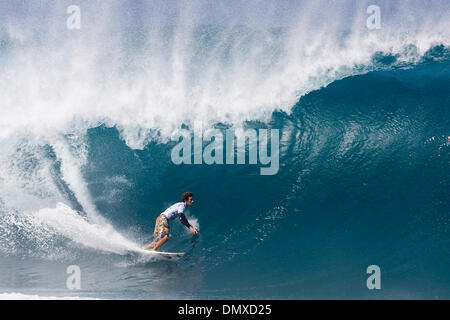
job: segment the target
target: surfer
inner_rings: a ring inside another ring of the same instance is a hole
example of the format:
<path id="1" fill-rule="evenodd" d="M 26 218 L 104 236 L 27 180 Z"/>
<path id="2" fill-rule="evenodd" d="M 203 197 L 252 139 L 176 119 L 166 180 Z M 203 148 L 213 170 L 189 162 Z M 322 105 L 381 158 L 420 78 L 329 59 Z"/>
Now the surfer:
<path id="1" fill-rule="evenodd" d="M 178 217 L 181 223 L 185 226 L 190 229 L 193 234 L 197 234 L 198 230 L 190 225 L 184 214 L 184 210 L 188 207 L 192 206 L 193 202 L 193 192 L 184 192 L 181 197 L 181 202 L 176 203 L 168 208 L 162 213 L 158 216 L 155 223 L 154 236 L 154 240 L 144 248 L 147 249 L 153 249 L 153 251 L 157 251 L 169 238 L 169 221 L 174 219 Z"/>

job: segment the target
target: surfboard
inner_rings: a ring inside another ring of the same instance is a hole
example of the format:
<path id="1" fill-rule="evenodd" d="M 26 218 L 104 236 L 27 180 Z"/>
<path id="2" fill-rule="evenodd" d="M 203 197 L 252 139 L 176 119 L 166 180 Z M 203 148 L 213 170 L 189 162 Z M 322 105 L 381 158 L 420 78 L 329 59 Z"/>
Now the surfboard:
<path id="1" fill-rule="evenodd" d="M 128 250 L 129 252 L 136 253 L 146 256 L 152 257 L 152 256 L 159 260 L 176 261 L 183 257 L 185 253 L 179 252 L 173 252 L 155 251 L 143 249 L 139 249 L 141 250 Z"/>
<path id="2" fill-rule="evenodd" d="M 170 252 L 154 251 L 148 251 L 150 252 L 146 254 L 153 254 L 163 258 L 166 260 L 169 260 L 174 261 L 178 260 L 184 256 L 184 253 L 174 253 Z"/>

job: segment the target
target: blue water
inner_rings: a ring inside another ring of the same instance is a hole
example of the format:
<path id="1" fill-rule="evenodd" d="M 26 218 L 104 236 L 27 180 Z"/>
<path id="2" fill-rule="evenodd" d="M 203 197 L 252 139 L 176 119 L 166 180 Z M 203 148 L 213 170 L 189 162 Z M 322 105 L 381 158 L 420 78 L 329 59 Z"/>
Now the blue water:
<path id="1" fill-rule="evenodd" d="M 186 190 L 194 191 L 195 205 L 188 210 L 201 224 L 200 235 L 191 237 L 178 222 L 172 223 L 172 238 L 163 250 L 187 252 L 186 257 L 177 264 L 160 262 L 131 265 L 124 267 L 113 265 L 128 260 L 122 256 L 86 250 L 62 261 L 31 261 L 24 248 L 18 257 L 1 257 L 9 272 L 2 272 L 1 283 L 4 288 L 22 288 L 34 293 L 35 287 L 71 294 L 62 288 L 66 278 L 65 269 L 71 262 L 80 265 L 83 277 L 82 295 L 111 298 L 375 298 L 449 298 L 450 277 L 448 273 L 449 240 L 450 134 L 450 75 L 449 61 L 425 64 L 409 69 L 374 72 L 337 81 L 300 99 L 290 115 L 275 111 L 268 126 L 282 130 L 280 171 L 275 176 L 260 176 L 255 165 L 173 165 L 170 160 L 171 144 L 150 143 L 142 150 L 131 150 L 120 137 L 117 129 L 100 126 L 89 130 L 87 137 L 89 153 L 83 173 L 97 208 L 119 230 L 138 229 L 143 241 L 150 238 L 156 216 Z M 366 268 L 373 264 L 380 266 L 382 273 L 382 291 L 369 291 L 366 286 Z M 126 182 L 107 180 L 112 176 L 120 176 Z M 55 161 L 55 180 L 59 162 Z M 72 197 L 74 207 L 81 207 Z M 248 127 L 261 126 L 249 122 Z"/>
<path id="2" fill-rule="evenodd" d="M 96 58 L 79 65 L 75 54 L 51 56 L 56 67 L 44 72 L 48 65 L 44 55 L 26 67 L 16 61 L 30 58 L 46 39 L 38 38 L 38 45 L 22 46 L 15 37 L 1 42 L 0 68 L 21 72 L 27 81 L 8 87 L 2 106 L 6 120 L 0 123 L 0 143 L 3 153 L 0 163 L 0 294 L 46 297 L 152 299 L 450 299 L 450 194 L 450 58 L 448 44 L 436 43 L 420 55 L 414 43 L 404 47 L 402 53 L 374 50 L 365 64 L 343 62 L 334 68 L 340 57 L 317 67 L 320 58 L 288 56 L 284 29 L 273 29 L 268 33 L 247 34 L 241 26 L 231 31 L 204 25 L 199 33 L 193 32 L 193 52 L 180 49 L 166 61 L 162 53 L 183 42 L 172 29 L 161 32 L 170 39 L 149 49 L 138 44 L 142 39 L 134 33 L 125 37 L 127 59 L 107 58 L 117 44 L 106 41 L 104 50 L 95 46 Z M 223 131 L 237 124 L 237 118 L 246 129 L 278 129 L 280 134 L 279 171 L 274 175 L 260 175 L 261 165 L 173 164 L 170 151 L 178 143 L 167 138 L 173 128 L 191 128 L 195 119 Z M 201 232 L 194 236 L 177 221 L 172 222 L 170 241 L 161 248 L 165 251 L 186 252 L 185 257 L 176 263 L 146 259 L 126 251 L 151 241 L 155 218 L 186 191 L 194 192 L 194 205 L 187 210 L 187 217 Z M 69 265 L 79 265 L 81 272 L 81 289 L 69 290 L 66 285 Z M 369 290 L 366 284 L 369 265 L 379 265 L 381 272 L 381 289 Z M 158 71 L 143 80 L 138 77 L 143 70 L 158 70 L 159 65 L 172 67 L 167 73 Z M 34 70 L 42 71 L 42 80 L 33 83 Z M 261 47 L 257 43 L 267 36 L 271 45 Z M 190 64 L 182 59 L 178 66 L 174 56 L 189 57 Z M 222 110 L 231 100 L 233 105 L 222 114 Z M 304 68 L 290 73 L 289 66 Z M 177 82 L 178 72 L 183 73 L 183 81 Z M 13 81 L 0 78 L 4 86 Z M 12 53 L 23 53 L 14 61 Z M 300 78 L 304 69 L 308 77 Z"/>

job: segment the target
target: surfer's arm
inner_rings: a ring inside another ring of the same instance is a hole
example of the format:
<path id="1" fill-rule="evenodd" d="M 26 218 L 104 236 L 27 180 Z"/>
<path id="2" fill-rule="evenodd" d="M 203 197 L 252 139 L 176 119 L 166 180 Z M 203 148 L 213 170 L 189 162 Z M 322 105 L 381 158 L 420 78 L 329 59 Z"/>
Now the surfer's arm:
<path id="1" fill-rule="evenodd" d="M 191 230 L 194 234 L 198 233 L 198 232 L 195 228 L 191 226 L 183 213 L 179 213 L 179 219 L 182 224 Z"/>
<path id="2" fill-rule="evenodd" d="M 191 226 L 183 213 L 178 213 L 179 219 L 182 224 L 188 228 L 192 227 Z"/>

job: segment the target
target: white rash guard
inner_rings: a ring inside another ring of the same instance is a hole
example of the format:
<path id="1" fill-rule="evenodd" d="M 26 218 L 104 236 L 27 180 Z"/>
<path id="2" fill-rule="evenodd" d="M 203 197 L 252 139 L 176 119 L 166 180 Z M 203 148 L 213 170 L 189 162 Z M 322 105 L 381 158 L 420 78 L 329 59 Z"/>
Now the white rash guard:
<path id="1" fill-rule="evenodd" d="M 174 204 L 168 208 L 162 213 L 169 221 L 174 219 L 177 217 L 179 217 L 180 222 L 188 228 L 190 227 L 190 225 L 185 216 L 184 213 L 186 207 L 185 203 L 181 202 L 179 202 Z"/>

